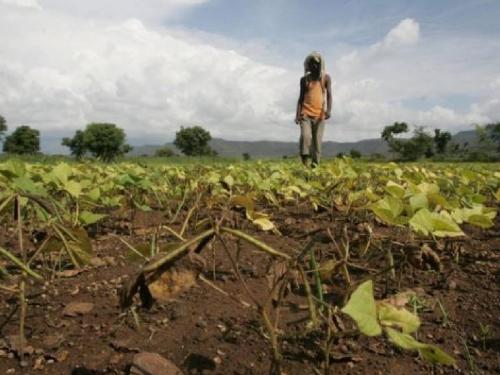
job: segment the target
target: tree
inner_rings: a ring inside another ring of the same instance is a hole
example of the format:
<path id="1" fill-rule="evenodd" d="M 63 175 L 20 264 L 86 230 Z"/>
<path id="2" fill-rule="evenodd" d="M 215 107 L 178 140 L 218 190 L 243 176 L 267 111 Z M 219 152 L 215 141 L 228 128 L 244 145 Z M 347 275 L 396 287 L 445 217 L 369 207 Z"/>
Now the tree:
<path id="1" fill-rule="evenodd" d="M 34 154 L 40 152 L 40 142 L 39 131 L 28 126 L 21 126 L 16 128 L 14 132 L 5 138 L 5 141 L 3 145 L 3 151 L 7 153 L 20 154 Z"/>
<path id="2" fill-rule="evenodd" d="M 408 125 L 403 122 L 396 122 L 391 126 L 385 126 L 382 132 L 381 137 L 387 142 L 391 152 L 396 153 L 400 153 L 403 147 L 404 141 L 399 139 L 395 139 L 393 135 L 398 134 L 406 133 L 408 130 Z"/>
<path id="3" fill-rule="evenodd" d="M 166 146 L 160 148 L 155 151 L 155 156 L 160 157 L 171 157 L 175 155 L 174 151 L 170 148 Z"/>
<path id="4" fill-rule="evenodd" d="M 85 135 L 83 131 L 77 130 L 72 138 L 66 138 L 68 137 L 63 138 L 62 143 L 60 143 L 64 146 L 69 147 L 71 155 L 75 156 L 76 159 L 81 159 L 84 155 L 87 150 L 85 142 Z"/>
<path id="5" fill-rule="evenodd" d="M 250 160 L 251 159 L 251 155 L 248 153 L 246 152 L 242 154 L 243 159 L 246 161 Z"/>
<path id="6" fill-rule="evenodd" d="M 361 158 L 362 154 L 358 150 L 352 149 L 350 151 L 350 156 L 352 159 L 356 159 Z"/>
<path id="7" fill-rule="evenodd" d="M 4 134 L 7 130 L 7 124 L 5 119 L 1 114 L 0 116 L 0 142 L 2 139 Z"/>
<path id="8" fill-rule="evenodd" d="M 493 142 L 497 144 L 497 151 L 500 152 L 500 122 L 495 123 L 487 124 L 485 127 L 486 132 L 487 136 L 489 136 Z"/>
<path id="9" fill-rule="evenodd" d="M 409 139 L 398 139 L 394 138 L 394 134 L 406 133 L 408 130 L 408 126 L 405 122 L 400 123 L 396 122 L 391 126 L 386 126 L 382 132 L 381 136 L 388 144 L 391 151 L 398 154 L 402 160 L 409 161 L 416 160 L 424 156 L 429 157 L 433 156 L 432 148 L 434 139 L 427 133 L 423 127 L 419 127 L 415 128 L 413 137 Z"/>
<path id="10" fill-rule="evenodd" d="M 119 128 L 114 124 L 106 123 L 93 123 L 88 124 L 83 134 L 83 142 L 86 150 L 87 150 L 95 157 L 105 162 L 109 162 L 120 156 L 124 155 L 132 150 L 131 146 L 125 143 L 125 134 L 123 129 Z"/>
<path id="11" fill-rule="evenodd" d="M 435 129 L 434 132 L 434 143 L 436 147 L 436 153 L 439 154 L 443 154 L 446 152 L 448 143 L 451 141 L 452 137 L 450 133 L 445 131 L 443 132 L 439 129 Z"/>
<path id="12" fill-rule="evenodd" d="M 211 149 L 208 143 L 211 139 L 210 133 L 206 130 L 199 126 L 184 128 L 183 126 L 176 134 L 174 145 L 182 151 L 185 155 L 189 156 L 216 155 L 215 151 Z"/>

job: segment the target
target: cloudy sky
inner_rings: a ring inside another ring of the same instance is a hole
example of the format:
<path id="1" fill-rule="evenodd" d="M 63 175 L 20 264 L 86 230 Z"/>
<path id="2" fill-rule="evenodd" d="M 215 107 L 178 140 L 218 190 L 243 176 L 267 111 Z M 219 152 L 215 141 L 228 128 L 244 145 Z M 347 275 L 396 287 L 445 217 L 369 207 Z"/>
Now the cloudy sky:
<path id="1" fill-rule="evenodd" d="M 40 129 L 45 140 L 67 136 L 91 122 L 112 122 L 125 129 L 133 145 L 170 142 L 180 126 L 200 125 L 210 130 L 212 136 L 236 140 L 275 140 L 292 141 L 298 139 L 298 128 L 293 121 L 304 57 L 312 50 L 322 51 L 334 83 L 333 115 L 325 134 L 325 140 L 350 141 L 379 136 L 382 127 L 397 121 L 455 131 L 471 128 L 472 124 L 500 121 L 500 1 L 495 0 L 107 0 L 0 0 L 0 112 L 7 120 L 10 129 L 26 124 Z"/>

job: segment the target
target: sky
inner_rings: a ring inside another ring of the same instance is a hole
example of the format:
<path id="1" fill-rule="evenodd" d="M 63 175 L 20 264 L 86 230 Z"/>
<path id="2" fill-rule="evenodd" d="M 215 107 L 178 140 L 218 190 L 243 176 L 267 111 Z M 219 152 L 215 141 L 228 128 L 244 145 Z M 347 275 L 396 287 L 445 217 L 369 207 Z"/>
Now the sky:
<path id="1" fill-rule="evenodd" d="M 172 141 L 181 126 L 199 125 L 209 130 L 213 137 L 235 140 L 297 141 L 300 132 L 294 119 L 304 58 L 312 51 L 321 51 L 333 81 L 333 111 L 325 132 L 324 140 L 351 141 L 379 137 L 383 127 L 399 121 L 432 129 L 437 127 L 454 133 L 474 126 L 500 120 L 500 1 L 494 0 L 112 0 L 0 0 L 0 114 L 6 118 L 10 130 L 21 125 L 29 125 L 40 130 L 45 148 L 59 144 L 62 137 L 69 136 L 91 122 L 111 122 L 124 129 L 131 144 L 161 144 Z"/>

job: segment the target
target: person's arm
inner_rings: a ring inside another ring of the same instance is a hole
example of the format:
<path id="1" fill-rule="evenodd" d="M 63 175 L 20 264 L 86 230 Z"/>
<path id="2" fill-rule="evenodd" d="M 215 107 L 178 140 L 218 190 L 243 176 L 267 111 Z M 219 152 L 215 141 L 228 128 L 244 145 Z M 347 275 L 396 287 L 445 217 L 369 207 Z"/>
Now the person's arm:
<path id="1" fill-rule="evenodd" d="M 327 94 L 327 109 L 325 115 L 325 119 L 326 119 L 330 118 L 331 114 L 332 104 L 332 90 L 331 79 L 329 75 L 327 73 L 325 76 L 325 83 Z"/>
<path id="2" fill-rule="evenodd" d="M 303 76 L 300 81 L 300 92 L 298 101 L 297 105 L 295 121 L 296 124 L 299 124 L 302 116 L 301 115 L 304 97 L 305 91 L 305 79 Z"/>

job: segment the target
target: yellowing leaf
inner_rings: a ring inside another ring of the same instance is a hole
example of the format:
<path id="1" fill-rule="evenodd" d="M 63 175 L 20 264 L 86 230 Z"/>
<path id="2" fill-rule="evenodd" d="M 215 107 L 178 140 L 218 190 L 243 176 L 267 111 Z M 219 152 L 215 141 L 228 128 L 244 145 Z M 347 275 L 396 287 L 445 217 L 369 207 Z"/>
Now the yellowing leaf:
<path id="1" fill-rule="evenodd" d="M 385 189 L 388 193 L 397 198 L 403 198 L 405 194 L 405 188 L 402 186 L 392 181 L 389 181 L 386 186 Z"/>
<path id="2" fill-rule="evenodd" d="M 434 345 L 419 342 L 413 337 L 408 334 L 400 332 L 391 328 L 386 328 L 387 333 L 390 341 L 394 344 L 404 349 L 409 350 L 418 350 L 424 359 L 429 362 L 435 364 L 453 365 L 455 363 L 455 359 Z"/>
<path id="3" fill-rule="evenodd" d="M 410 219 L 409 223 L 413 230 L 422 234 L 427 235 L 431 234 L 438 237 L 449 237 L 462 236 L 464 234 L 460 228 L 453 220 L 453 219 L 442 212 L 438 213 L 430 212 L 427 208 L 422 208 Z"/>
<path id="4" fill-rule="evenodd" d="M 70 180 L 64 184 L 64 188 L 69 194 L 75 198 L 77 198 L 80 196 L 81 190 L 81 186 L 78 182 Z"/>
<path id="5" fill-rule="evenodd" d="M 268 219 L 264 217 L 262 217 L 251 221 L 256 225 L 262 230 L 266 231 L 271 230 L 275 228 L 274 223 L 273 223 Z"/>
<path id="6" fill-rule="evenodd" d="M 373 284 L 371 280 L 368 280 L 360 285 L 352 294 L 347 304 L 342 308 L 342 312 L 350 316 L 356 323 L 362 333 L 368 336 L 376 336 L 382 334 L 382 329 L 378 322 L 375 300 L 373 294 Z"/>
<path id="7" fill-rule="evenodd" d="M 386 223 L 392 225 L 400 225 L 404 223 L 404 219 L 400 216 L 403 210 L 403 204 L 401 200 L 397 198 L 391 196 L 387 196 L 382 199 L 376 202 L 369 205 L 369 207 L 376 215 L 380 219 Z"/>
<path id="8" fill-rule="evenodd" d="M 398 308 L 388 303 L 383 302 L 379 302 L 377 307 L 378 315 L 379 320 L 382 325 L 391 327 L 395 326 L 401 328 L 404 333 L 413 333 L 418 329 L 420 325 L 420 321 L 418 317 L 410 312 L 403 308 Z"/>

